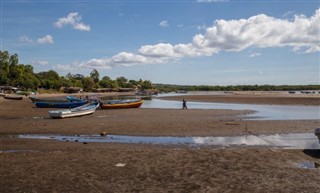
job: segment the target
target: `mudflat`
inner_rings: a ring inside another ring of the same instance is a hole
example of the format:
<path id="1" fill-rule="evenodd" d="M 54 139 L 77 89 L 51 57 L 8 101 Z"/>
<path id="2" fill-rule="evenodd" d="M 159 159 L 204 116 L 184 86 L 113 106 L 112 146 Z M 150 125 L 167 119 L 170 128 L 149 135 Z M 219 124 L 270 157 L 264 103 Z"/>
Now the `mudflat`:
<path id="1" fill-rule="evenodd" d="M 313 132 L 315 128 L 320 127 L 320 120 L 285 120 L 277 121 L 245 120 L 240 116 L 251 112 L 238 110 L 160 109 L 131 109 L 103 110 L 99 109 L 92 115 L 80 117 L 63 119 L 49 119 L 48 109 L 37 108 L 27 97 L 20 101 L 8 100 L 0 98 L 1 109 L 0 114 L 0 144 L 1 148 L 0 159 L 0 192 L 309 192 L 319 192 L 320 168 L 304 169 L 296 166 L 301 162 L 308 161 L 320 164 L 320 150 L 291 150 L 254 147 L 247 148 L 241 147 L 196 147 L 136 144 L 63 142 L 52 140 L 37 140 L 16 138 L 16 134 L 62 134 L 69 135 L 96 134 L 100 133 L 151 136 L 218 136 L 307 132 Z M 242 103 L 265 104 L 283 104 L 283 101 L 292 101 L 285 104 L 316 105 L 320 104 L 318 95 L 300 96 L 295 100 L 293 96 L 280 94 L 256 93 L 235 93 L 228 95 L 185 95 L 188 101 L 223 102 L 239 102 L 240 98 Z M 169 99 L 181 104 L 182 96 L 174 96 Z"/>

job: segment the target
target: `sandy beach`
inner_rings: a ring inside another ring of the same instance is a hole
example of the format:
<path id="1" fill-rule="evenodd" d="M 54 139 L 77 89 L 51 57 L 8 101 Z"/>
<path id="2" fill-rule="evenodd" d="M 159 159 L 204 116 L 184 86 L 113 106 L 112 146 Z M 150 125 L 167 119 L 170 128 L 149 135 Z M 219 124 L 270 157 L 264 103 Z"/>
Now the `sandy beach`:
<path id="1" fill-rule="evenodd" d="M 212 109 L 208 110 L 192 109 L 187 110 L 175 109 L 132 109 L 104 110 L 98 109 L 93 115 L 64 119 L 49 119 L 48 110 L 44 108 L 38 109 L 26 96 L 22 101 L 8 100 L 0 97 L 1 110 L 0 115 L 1 133 L 0 174 L 0 192 L 179 192 L 302 192 L 315 193 L 319 191 L 320 168 L 310 169 L 298 168 L 297 164 L 304 161 L 314 162 L 320 164 L 320 150 L 289 150 L 273 148 L 247 147 L 195 147 L 137 144 L 60 142 L 53 140 L 44 140 L 22 139 L 13 136 L 20 134 L 55 134 L 74 135 L 107 133 L 140 136 L 223 136 L 310 132 L 314 132 L 314 129 L 320 127 L 320 120 L 279 120 L 275 121 L 257 120 L 245 120 L 240 117 L 251 112 L 247 110 L 220 110 Z M 183 96 L 189 101 L 218 102 L 255 104 L 314 105 L 320 105 L 320 95 L 292 95 L 257 92 L 259 93 L 235 93 L 227 95 L 190 95 L 165 97 L 166 100 L 175 100 L 180 104 Z M 54 95 L 41 95 L 42 98 Z"/>

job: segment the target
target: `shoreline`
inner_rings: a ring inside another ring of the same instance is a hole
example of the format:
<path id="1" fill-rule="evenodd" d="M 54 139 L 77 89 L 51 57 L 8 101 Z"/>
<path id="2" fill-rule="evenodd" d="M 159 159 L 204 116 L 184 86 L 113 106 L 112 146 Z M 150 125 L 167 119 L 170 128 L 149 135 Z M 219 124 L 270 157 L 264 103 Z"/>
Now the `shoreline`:
<path id="1" fill-rule="evenodd" d="M 97 110 L 94 114 L 80 117 L 61 119 L 50 119 L 47 108 L 36 108 L 29 98 L 24 97 L 22 101 L 8 100 L 0 97 L 0 122 L 1 126 L 0 135 L 0 160 L 1 166 L 0 185 L 2 193 L 21 192 L 230 192 L 253 193 L 280 192 L 284 193 L 299 192 L 317 192 L 319 187 L 319 168 L 307 169 L 297 167 L 302 162 L 307 162 L 319 164 L 320 150 L 285 149 L 258 147 L 192 147 L 169 145 L 128 144 L 120 143 L 86 143 L 36 139 L 9 138 L 5 135 L 24 134 L 62 134 L 66 135 L 97 134 L 104 132 L 108 134 L 155 136 L 215 136 L 252 135 L 286 133 L 313 132 L 315 128 L 320 126 L 320 120 L 270 121 L 244 120 L 240 116 L 250 111 L 237 110 L 163 109 L 135 109 Z"/>
<path id="2" fill-rule="evenodd" d="M 162 96 L 158 98 L 167 100 L 182 101 L 183 98 L 185 98 L 189 101 L 196 102 L 203 102 L 222 103 L 226 103 L 249 104 L 254 104 L 277 105 L 309 105 L 320 106 L 320 94 L 308 94 L 294 95 L 281 92 L 269 92 L 266 94 L 259 92 L 234 92 L 236 93 L 222 94 L 207 94 L 203 95 L 199 94 L 188 94 L 173 96 Z"/>

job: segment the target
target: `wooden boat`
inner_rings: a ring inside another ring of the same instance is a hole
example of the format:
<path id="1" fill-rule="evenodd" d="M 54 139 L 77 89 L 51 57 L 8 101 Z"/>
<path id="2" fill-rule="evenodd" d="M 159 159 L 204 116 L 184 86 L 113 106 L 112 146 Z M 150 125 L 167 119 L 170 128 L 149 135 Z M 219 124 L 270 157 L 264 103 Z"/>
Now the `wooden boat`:
<path id="1" fill-rule="evenodd" d="M 100 107 L 103 109 L 113 109 L 130 108 L 139 108 L 142 104 L 144 101 L 141 99 L 129 99 L 125 100 L 114 100 L 104 101 L 100 101 Z"/>
<path id="2" fill-rule="evenodd" d="M 315 130 L 315 134 L 318 138 L 320 144 L 320 128 L 316 128 Z"/>
<path id="3" fill-rule="evenodd" d="M 23 98 L 23 96 L 15 95 L 5 95 L 4 97 L 5 99 L 16 100 L 22 100 Z"/>
<path id="4" fill-rule="evenodd" d="M 53 110 L 48 111 L 49 114 L 51 118 L 63 118 L 81 116 L 88 115 L 94 113 L 95 111 L 99 106 L 100 105 L 98 101 L 97 101 L 87 104 L 74 108 L 69 109 Z"/>
<path id="5" fill-rule="evenodd" d="M 79 100 L 75 101 L 59 102 L 50 102 L 40 101 L 33 103 L 37 106 L 35 107 L 42 108 L 73 108 L 81 106 L 87 103 L 87 100 Z"/>
<path id="6" fill-rule="evenodd" d="M 71 96 L 67 96 L 66 98 L 40 98 L 33 96 L 29 96 L 30 99 L 33 103 L 38 102 L 64 102 L 77 101 L 82 100 L 75 97 Z"/>

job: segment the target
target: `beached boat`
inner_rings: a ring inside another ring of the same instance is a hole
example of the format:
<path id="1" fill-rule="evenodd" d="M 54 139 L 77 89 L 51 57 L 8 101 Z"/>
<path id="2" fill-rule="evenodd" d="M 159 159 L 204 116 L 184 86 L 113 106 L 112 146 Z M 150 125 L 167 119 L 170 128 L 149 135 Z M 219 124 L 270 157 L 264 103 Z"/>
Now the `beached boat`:
<path id="1" fill-rule="evenodd" d="M 63 118 L 81 116 L 88 115 L 94 113 L 95 111 L 99 106 L 100 105 L 98 101 L 97 101 L 87 104 L 74 108 L 69 109 L 53 110 L 48 111 L 49 114 L 51 118 Z"/>
<path id="2" fill-rule="evenodd" d="M 100 107 L 103 109 L 113 109 L 130 108 L 139 108 L 142 104 L 144 101 L 141 99 L 128 99 L 124 100 L 114 100 L 104 101 L 100 101 Z"/>
<path id="3" fill-rule="evenodd" d="M 16 100 L 22 100 L 23 98 L 23 96 L 15 95 L 5 95 L 4 97 L 5 99 Z"/>
<path id="4" fill-rule="evenodd" d="M 37 106 L 35 107 L 42 108 L 73 108 L 81 106 L 87 103 L 89 101 L 85 100 L 78 100 L 76 101 L 59 102 L 50 102 L 40 101 L 33 103 Z"/>
<path id="5" fill-rule="evenodd" d="M 315 130 L 315 134 L 318 138 L 320 144 L 320 128 L 316 128 Z"/>
<path id="6" fill-rule="evenodd" d="M 38 102 L 66 102 L 75 101 L 79 101 L 82 100 L 73 96 L 68 96 L 65 98 L 41 98 L 33 96 L 29 96 L 30 99 L 33 103 Z"/>

